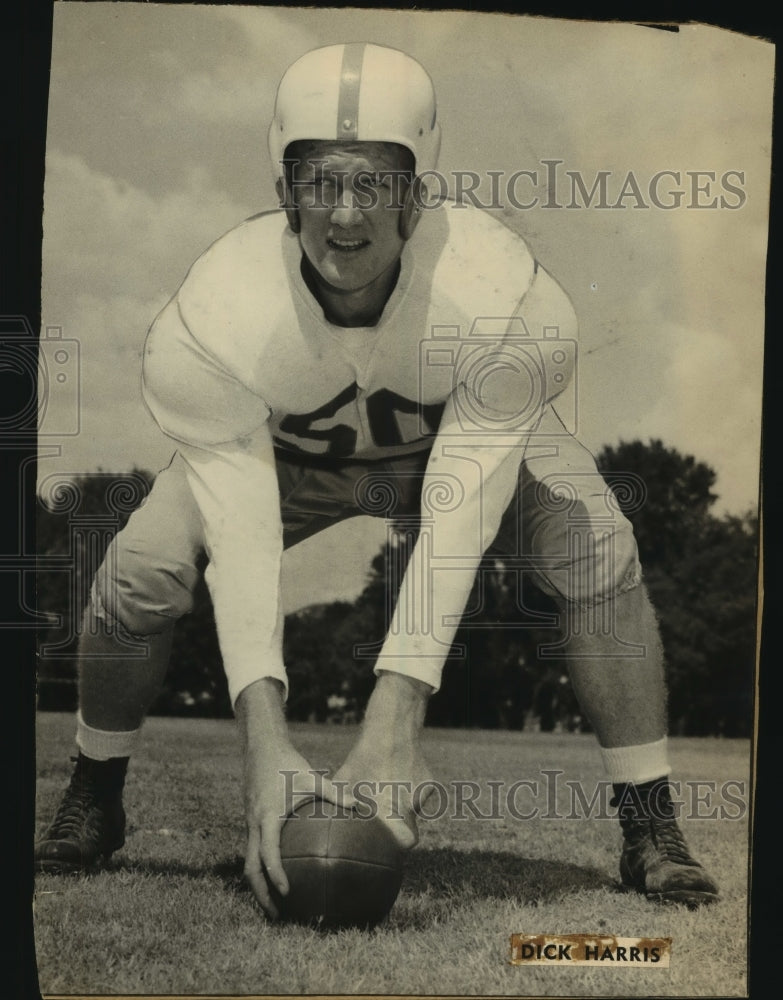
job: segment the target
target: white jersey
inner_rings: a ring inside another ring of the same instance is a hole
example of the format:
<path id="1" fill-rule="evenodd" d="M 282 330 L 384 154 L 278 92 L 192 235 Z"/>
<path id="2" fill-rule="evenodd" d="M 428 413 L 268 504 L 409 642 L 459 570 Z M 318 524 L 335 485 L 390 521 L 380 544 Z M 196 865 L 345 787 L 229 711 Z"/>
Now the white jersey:
<path id="1" fill-rule="evenodd" d="M 267 420 L 275 440 L 298 452 L 334 457 L 383 457 L 423 448 L 426 427 L 436 431 L 438 411 L 455 386 L 457 358 L 450 364 L 429 363 L 445 340 L 469 340 L 477 320 L 495 320 L 493 348 L 514 328 L 508 321 L 522 312 L 525 296 L 535 278 L 536 265 L 523 240 L 485 213 L 468 207 L 427 211 L 413 239 L 405 246 L 399 279 L 376 327 L 342 328 L 329 323 L 301 277 L 299 240 L 287 229 L 284 213 L 269 213 L 250 219 L 221 238 L 195 263 L 179 291 L 152 327 L 146 346 L 144 372 L 145 397 L 159 425 L 172 436 L 186 442 L 212 444 L 235 439 Z M 558 324 L 569 305 L 552 301 L 552 325 Z M 527 331 L 535 339 L 541 331 Z"/>
<path id="2" fill-rule="evenodd" d="M 191 269 L 178 292 L 152 325 L 145 348 L 143 382 L 145 400 L 162 430 L 179 441 L 192 473 L 191 485 L 202 512 L 212 565 L 208 576 L 232 696 L 258 676 L 286 677 L 280 653 L 282 622 L 277 586 L 282 532 L 267 510 L 274 487 L 271 445 L 321 460 L 388 458 L 432 447 L 437 432 L 453 434 L 461 426 L 453 407 L 458 390 L 511 431 L 528 432 L 534 420 L 524 395 L 533 396 L 535 414 L 568 383 L 574 353 L 560 351 L 553 367 L 552 353 L 538 349 L 548 331 L 561 330 L 570 344 L 575 332 L 574 312 L 562 291 L 534 260 L 523 240 L 484 211 L 450 204 L 424 213 L 416 232 L 403 250 L 399 279 L 375 327 L 343 329 L 328 322 L 301 275 L 301 249 L 282 212 L 266 213 L 246 221 L 214 243 Z M 424 678 L 436 688 L 445 651 L 415 651 Z M 501 464 L 494 440 L 481 489 L 502 478 L 504 503 L 517 472 L 489 473 Z M 509 362 L 515 342 L 542 364 Z M 484 514 L 491 506 L 475 487 L 461 515 L 470 516 L 472 495 Z M 466 599 L 473 579 L 469 573 L 453 600 Z M 475 379 L 476 370 L 501 377 Z M 518 469 L 519 451 L 509 461 Z"/>

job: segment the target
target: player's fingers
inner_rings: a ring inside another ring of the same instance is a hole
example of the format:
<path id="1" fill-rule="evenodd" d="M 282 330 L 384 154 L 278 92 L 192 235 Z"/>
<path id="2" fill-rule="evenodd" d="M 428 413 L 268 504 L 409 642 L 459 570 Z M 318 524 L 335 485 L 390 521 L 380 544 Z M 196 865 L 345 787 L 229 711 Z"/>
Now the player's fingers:
<path id="1" fill-rule="evenodd" d="M 289 892 L 289 884 L 282 863 L 280 851 L 280 840 L 281 824 L 271 820 L 263 823 L 260 850 L 261 860 L 264 866 L 267 878 L 273 887 L 283 896 Z"/>
<path id="2" fill-rule="evenodd" d="M 257 829 L 251 829 L 249 833 L 244 869 L 244 874 L 251 886 L 253 892 L 266 915 L 272 919 L 277 919 L 279 913 L 271 894 L 270 886 L 264 871 L 261 856 L 261 839 Z"/>
<path id="3" fill-rule="evenodd" d="M 333 781 L 324 777 L 318 784 L 316 791 L 319 797 L 327 801 L 349 809 L 354 807 L 357 801 L 351 791 L 347 782 L 337 780 Z"/>
<path id="4" fill-rule="evenodd" d="M 348 782 L 339 780 L 339 774 L 333 781 L 327 777 L 328 771 L 310 768 L 311 769 L 298 771 L 293 780 L 294 799 L 293 806 L 312 798 L 321 799 L 347 808 L 351 808 L 356 805 L 356 800 L 351 791 Z"/>
<path id="5" fill-rule="evenodd" d="M 379 811 L 379 816 L 392 834 L 399 845 L 404 850 L 409 850 L 416 846 L 419 840 L 418 828 L 415 817 L 412 811 L 383 815 Z"/>
<path id="6" fill-rule="evenodd" d="M 425 803 L 435 791 L 435 783 L 432 781 L 426 781 L 416 786 L 413 793 L 412 806 L 414 814 L 421 815 L 423 807 Z"/>
<path id="7" fill-rule="evenodd" d="M 254 894 L 259 904 L 266 915 L 272 920 L 276 920 L 279 916 L 279 912 L 273 898 L 263 872 L 250 873 L 246 871 L 247 876 Z"/>

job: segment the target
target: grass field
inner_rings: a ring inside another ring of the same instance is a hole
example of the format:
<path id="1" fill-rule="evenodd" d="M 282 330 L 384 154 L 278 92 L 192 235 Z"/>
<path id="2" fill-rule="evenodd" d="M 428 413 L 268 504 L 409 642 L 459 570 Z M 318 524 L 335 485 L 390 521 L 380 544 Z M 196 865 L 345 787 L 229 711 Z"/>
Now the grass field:
<path id="1" fill-rule="evenodd" d="M 243 826 L 237 734 L 231 721 L 149 718 L 142 746 L 131 766 L 125 796 L 129 822 L 126 846 L 104 871 L 88 876 L 39 876 L 35 900 L 36 950 L 43 995 L 216 994 L 243 996 L 278 994 L 365 994 L 563 996 L 746 996 L 748 818 L 716 820 L 714 809 L 735 816 L 743 810 L 722 793 L 727 779 L 745 783 L 727 788 L 734 799 L 748 799 L 749 745 L 743 741 L 674 739 L 671 746 L 676 779 L 710 782 L 685 800 L 703 817 L 683 821 L 692 850 L 721 881 L 722 902 L 703 911 L 657 906 L 640 896 L 621 892 L 617 880 L 620 834 L 615 819 L 585 818 L 566 781 L 582 780 L 588 799 L 603 776 L 593 738 L 586 735 L 427 730 L 427 754 L 436 775 L 456 797 L 455 781 L 478 781 L 483 789 L 478 808 L 497 817 L 481 820 L 450 798 L 445 815 L 421 822 L 421 843 L 409 856 L 403 888 L 389 919 L 373 932 L 347 931 L 331 934 L 264 921 L 242 878 Z M 514 967 L 509 964 L 509 937 L 513 932 L 673 937 L 671 968 Z M 73 719 L 47 712 L 38 717 L 38 830 L 48 822 L 71 769 Z M 337 768 L 356 733 L 350 727 L 293 726 L 295 741 L 314 766 Z M 539 782 L 539 795 L 519 795 L 518 810 L 539 812 L 535 819 L 518 819 L 504 807 L 491 809 L 487 781 L 515 782 L 522 777 Z M 555 769 L 559 770 L 555 801 L 551 793 Z"/>

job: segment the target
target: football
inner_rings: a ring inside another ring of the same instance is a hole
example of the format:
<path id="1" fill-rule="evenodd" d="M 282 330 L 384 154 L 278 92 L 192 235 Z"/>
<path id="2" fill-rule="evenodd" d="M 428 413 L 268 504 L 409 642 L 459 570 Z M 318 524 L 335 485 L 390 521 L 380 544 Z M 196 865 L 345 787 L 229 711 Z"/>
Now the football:
<path id="1" fill-rule="evenodd" d="M 290 887 L 289 895 L 277 899 L 282 919 L 330 930 L 350 927 L 367 929 L 376 925 L 388 915 L 399 893 L 403 872 L 403 852 L 386 826 L 376 817 L 365 817 L 353 810 L 340 807 L 324 801 L 310 799 L 298 805 L 283 825 L 281 837 L 281 857 Z"/>

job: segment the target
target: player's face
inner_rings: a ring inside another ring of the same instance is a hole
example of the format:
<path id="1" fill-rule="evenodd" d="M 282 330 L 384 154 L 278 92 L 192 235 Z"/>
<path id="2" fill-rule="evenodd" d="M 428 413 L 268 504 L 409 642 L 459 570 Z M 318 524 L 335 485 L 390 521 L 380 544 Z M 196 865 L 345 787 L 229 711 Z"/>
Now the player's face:
<path id="1" fill-rule="evenodd" d="M 351 292 L 366 288 L 383 279 L 400 257 L 405 242 L 400 233 L 400 218 L 404 196 L 410 182 L 412 157 L 404 147 L 390 143 L 363 142 L 359 143 L 313 142 L 300 145 L 295 152 L 298 161 L 293 170 L 294 187 L 293 196 L 299 209 L 301 246 L 310 263 L 323 281 L 338 291 Z"/>

